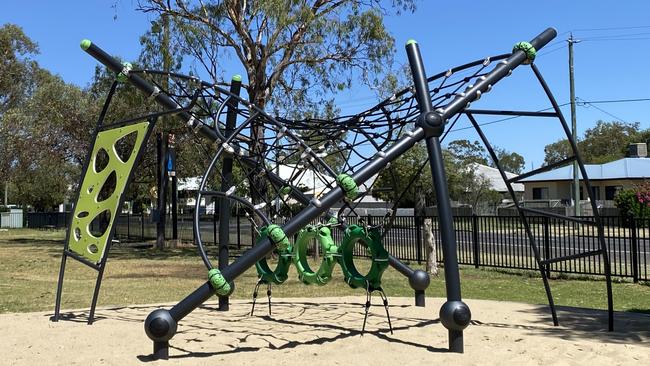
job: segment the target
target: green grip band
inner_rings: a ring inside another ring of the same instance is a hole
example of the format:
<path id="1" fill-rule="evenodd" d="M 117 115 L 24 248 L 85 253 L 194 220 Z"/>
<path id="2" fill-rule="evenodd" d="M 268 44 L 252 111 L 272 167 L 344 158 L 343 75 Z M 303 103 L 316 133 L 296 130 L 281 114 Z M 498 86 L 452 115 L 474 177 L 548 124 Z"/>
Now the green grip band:
<path id="1" fill-rule="evenodd" d="M 337 183 L 344 191 L 347 198 L 352 199 L 356 198 L 358 194 L 358 187 L 356 183 L 352 177 L 346 174 L 339 174 L 336 179 Z"/>
<path id="2" fill-rule="evenodd" d="M 85 52 L 91 45 L 93 43 L 90 40 L 86 39 L 85 39 L 81 41 L 80 46 Z"/>
<path id="3" fill-rule="evenodd" d="M 289 194 L 291 191 L 291 187 L 289 186 L 285 186 L 280 189 L 281 196 L 282 194 L 283 196 Z"/>
<path id="4" fill-rule="evenodd" d="M 268 236 L 271 241 L 279 250 L 283 251 L 287 249 L 290 245 L 289 240 L 283 230 L 279 225 L 272 224 L 267 227 Z"/>
<path id="5" fill-rule="evenodd" d="M 214 290 L 216 294 L 222 296 L 226 296 L 230 294 L 231 290 L 231 286 L 218 269 L 214 268 L 208 271 L 208 279 Z"/>
<path id="6" fill-rule="evenodd" d="M 536 56 L 536 49 L 528 42 L 523 41 L 525 42 L 519 42 L 513 46 L 513 53 L 519 50 L 524 51 L 524 54 L 525 52 L 527 58 L 524 64 L 531 64 L 534 60 Z"/>
<path id="7" fill-rule="evenodd" d="M 117 80 L 120 82 L 124 83 L 128 81 L 128 75 L 129 73 L 132 69 L 132 64 L 128 62 L 124 62 L 122 63 L 123 67 L 122 71 L 117 75 Z"/>

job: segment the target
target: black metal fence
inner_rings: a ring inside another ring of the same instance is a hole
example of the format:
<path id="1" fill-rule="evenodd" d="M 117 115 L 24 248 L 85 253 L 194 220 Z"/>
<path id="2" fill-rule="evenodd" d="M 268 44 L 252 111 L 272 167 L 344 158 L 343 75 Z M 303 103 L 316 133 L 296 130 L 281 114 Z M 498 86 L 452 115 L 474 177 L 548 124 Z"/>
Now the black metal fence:
<path id="1" fill-rule="evenodd" d="M 531 270 L 538 270 L 530 240 L 518 216 L 486 216 L 469 215 L 454 217 L 459 263 L 478 267 L 492 267 Z M 605 238 L 611 260 L 612 274 L 619 277 L 631 278 L 635 281 L 650 281 L 650 219 L 629 219 L 614 216 L 603 217 Z M 541 259 L 550 259 L 599 249 L 597 227 L 546 217 L 529 217 L 532 238 L 539 248 Z M 403 216 L 396 217 L 392 228 L 383 238 L 384 247 L 399 260 L 421 263 L 426 260 L 426 247 L 423 230 L 424 217 Z M 115 230 L 116 239 L 123 241 L 145 241 L 156 239 L 156 225 L 150 216 L 122 214 L 116 219 Z M 601 256 L 592 256 L 550 264 L 549 273 L 566 273 L 590 275 L 603 275 L 604 270 Z M 246 250 L 252 246 L 255 237 L 250 222 L 244 217 L 233 217 L 230 226 L 230 242 L 233 249 Z M 67 213 L 27 213 L 28 227 L 66 227 Z M 218 217 L 213 215 L 203 215 L 199 225 L 203 241 L 207 245 L 215 245 L 218 241 Z M 192 216 L 179 215 L 177 239 L 188 242 L 193 242 Z M 432 220 L 437 260 L 442 261 L 438 224 L 435 216 Z M 379 224 L 385 217 L 367 216 L 360 219 L 370 224 Z M 343 236 L 341 230 L 333 230 L 335 242 L 340 242 Z M 166 228 L 166 238 L 172 238 L 172 226 L 169 219 Z M 350 217 L 348 224 L 358 223 L 360 218 Z M 367 255 L 360 247 L 356 255 Z"/>

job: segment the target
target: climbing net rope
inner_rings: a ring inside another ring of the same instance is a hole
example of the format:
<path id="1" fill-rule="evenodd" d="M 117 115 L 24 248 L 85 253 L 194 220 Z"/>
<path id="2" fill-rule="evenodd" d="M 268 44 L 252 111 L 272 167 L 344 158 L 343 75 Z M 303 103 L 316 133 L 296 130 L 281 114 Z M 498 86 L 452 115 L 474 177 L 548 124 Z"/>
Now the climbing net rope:
<path id="1" fill-rule="evenodd" d="M 152 83 L 156 88 L 148 100 L 163 92 L 192 116 L 187 126 L 199 121 L 195 126 L 209 126 L 218 139 L 212 148 L 201 145 L 205 156 L 211 156 L 196 197 L 197 206 L 195 220 L 198 221 L 199 205 L 213 201 L 222 204 L 227 201 L 230 207 L 248 218 L 252 228 L 251 243 L 270 225 L 285 222 L 311 203 L 318 206 L 323 195 L 337 187 L 343 187 L 347 194 L 336 211 L 331 211 L 323 223 L 332 217 L 337 217 L 337 222 L 345 223 L 350 216 L 359 218 L 358 204 L 375 189 L 377 175 L 357 187 L 349 178 L 362 166 L 382 155 L 384 150 L 405 134 L 409 134 L 419 113 L 413 88 L 405 88 L 366 110 L 352 115 L 343 115 L 330 119 L 313 118 L 297 120 L 272 117 L 233 91 L 229 84 L 214 84 L 205 82 L 191 76 L 150 70 L 133 70 L 127 72 L 138 74 Z M 506 58 L 510 54 L 502 54 L 452 68 L 428 78 L 430 97 L 434 108 L 443 107 L 491 71 L 490 65 Z M 406 186 L 398 187 L 391 171 L 387 171 L 395 197 L 400 197 L 409 189 L 421 173 L 421 169 L 411 173 Z M 196 223 L 195 234 L 202 258 L 209 269 L 213 267 Z M 456 114 L 448 124 L 447 132 L 452 129 L 462 114 Z M 391 220 L 384 220 L 378 227 L 385 232 L 390 229 Z M 389 212 L 395 212 L 398 199 L 394 199 L 395 204 Z M 353 184 L 346 188 L 346 183 Z"/>

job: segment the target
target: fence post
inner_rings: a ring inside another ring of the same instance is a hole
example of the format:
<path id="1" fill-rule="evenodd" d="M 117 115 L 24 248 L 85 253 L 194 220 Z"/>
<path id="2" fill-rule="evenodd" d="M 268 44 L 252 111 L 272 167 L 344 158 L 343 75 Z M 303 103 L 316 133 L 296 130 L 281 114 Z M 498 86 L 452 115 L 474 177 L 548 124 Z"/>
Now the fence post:
<path id="1" fill-rule="evenodd" d="M 543 215 L 543 240 L 545 261 L 546 260 L 550 259 L 551 254 L 550 253 L 550 236 L 549 217 Z M 550 263 L 546 267 L 546 277 L 550 279 Z"/>
<path id="2" fill-rule="evenodd" d="M 422 224 L 421 220 L 422 220 L 421 216 L 417 215 L 414 216 L 416 235 L 416 257 L 418 264 L 421 264 L 422 260 Z"/>
<path id="3" fill-rule="evenodd" d="M 631 257 L 632 265 L 632 275 L 634 283 L 638 283 L 639 279 L 638 257 L 639 245 L 638 247 L 637 229 L 637 225 L 635 217 L 630 217 L 631 241 L 631 249 L 632 259 Z"/>
<path id="4" fill-rule="evenodd" d="M 474 213 L 472 213 L 472 242 L 473 250 L 474 264 L 475 268 L 479 268 L 480 266 L 479 240 L 478 225 L 478 216 Z"/>
<path id="5" fill-rule="evenodd" d="M 141 212 L 141 241 L 144 242 L 144 208 Z"/>
<path id="6" fill-rule="evenodd" d="M 237 209 L 236 218 L 237 216 L 237 243 L 238 249 L 241 249 L 241 234 L 240 211 L 241 210 Z M 251 230 L 251 237 L 252 235 L 252 228 Z"/>
<path id="7" fill-rule="evenodd" d="M 127 215 L 126 213 L 127 219 L 127 235 L 126 240 L 129 241 L 130 239 L 130 214 L 127 210 Z"/>
<path id="8" fill-rule="evenodd" d="M 213 241 L 216 246 L 217 244 L 217 203 L 216 205 L 217 200 L 213 198 L 213 205 L 214 209 L 213 214 Z M 223 205 L 225 200 L 219 202 L 219 206 Z M 219 210 L 219 215 L 223 214 L 222 213 L 220 207 Z M 219 216 L 220 226 L 221 224 L 221 216 Z M 219 243 L 219 247 L 221 245 L 220 241 Z"/>

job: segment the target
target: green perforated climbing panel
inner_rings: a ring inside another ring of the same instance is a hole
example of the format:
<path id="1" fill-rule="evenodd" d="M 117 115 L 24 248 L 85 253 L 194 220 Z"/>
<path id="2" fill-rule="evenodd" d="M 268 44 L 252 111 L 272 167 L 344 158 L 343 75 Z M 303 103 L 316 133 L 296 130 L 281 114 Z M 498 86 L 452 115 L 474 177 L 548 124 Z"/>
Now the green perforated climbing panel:
<path id="1" fill-rule="evenodd" d="M 130 173 L 134 166 L 136 158 L 144 142 L 150 123 L 145 121 L 139 123 L 102 131 L 97 134 L 94 145 L 81 187 L 75 208 L 69 234 L 69 250 L 97 264 L 103 257 L 123 193 Z M 132 148 L 128 156 L 124 156 L 124 152 L 120 153 L 116 143 L 126 144 L 127 140 L 132 142 Z M 96 218 L 98 223 L 102 213 L 104 222 L 101 226 L 106 228 L 99 233 L 96 228 L 92 232 L 91 224 Z M 135 134 L 135 139 L 130 138 L 130 134 Z"/>

